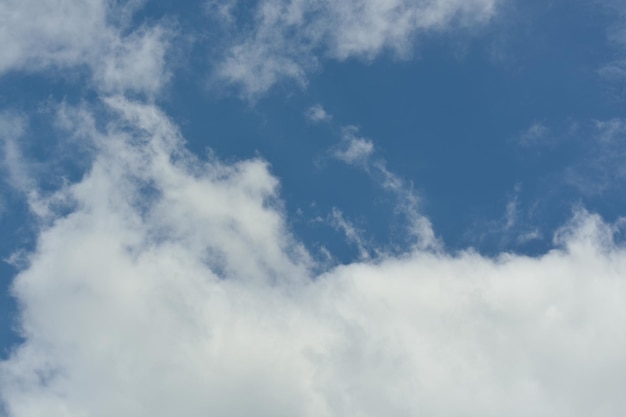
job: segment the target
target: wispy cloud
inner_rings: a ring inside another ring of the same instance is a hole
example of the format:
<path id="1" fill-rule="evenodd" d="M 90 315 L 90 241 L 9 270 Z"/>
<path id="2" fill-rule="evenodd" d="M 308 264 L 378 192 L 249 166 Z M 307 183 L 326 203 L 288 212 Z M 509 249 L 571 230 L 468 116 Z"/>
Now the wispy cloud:
<path id="1" fill-rule="evenodd" d="M 522 146 L 535 146 L 540 145 L 545 142 L 548 134 L 550 133 L 548 128 L 544 124 L 537 122 L 535 122 L 527 129 L 520 134 L 517 141 Z"/>
<path id="2" fill-rule="evenodd" d="M 309 121 L 316 123 L 323 122 L 328 122 L 332 120 L 332 115 L 326 112 L 323 106 L 319 104 L 310 107 L 305 113 L 305 115 Z"/>
<path id="3" fill-rule="evenodd" d="M 599 75 L 608 81 L 613 83 L 622 84 L 626 81 L 626 8 L 623 2 L 614 0 L 603 0 L 600 3 L 613 18 L 611 23 L 607 31 L 607 39 L 613 46 L 615 50 L 614 56 L 598 69 Z"/>
<path id="4" fill-rule="evenodd" d="M 0 174 L 2 178 L 9 186 L 23 195 L 30 203 L 31 209 L 41 214 L 42 207 L 37 203 L 41 198 L 37 185 L 37 177 L 35 172 L 39 171 L 31 161 L 24 157 L 22 149 L 23 144 L 22 140 L 28 125 L 28 120 L 25 115 L 12 112 L 0 113 Z"/>
<path id="5" fill-rule="evenodd" d="M 541 229 L 531 219 L 532 209 L 523 206 L 521 201 L 522 187 L 522 183 L 517 183 L 512 191 L 508 195 L 503 209 L 503 213 L 499 218 L 491 219 L 480 219 L 476 220 L 473 226 L 465 233 L 465 237 L 469 244 L 479 247 L 484 245 L 485 241 L 493 244 L 497 251 L 513 250 L 514 252 L 521 247 L 539 239 L 545 238 Z"/>
<path id="6" fill-rule="evenodd" d="M 416 240 L 415 244 L 422 249 L 436 249 L 441 245 L 434 233 L 431 222 L 420 210 L 420 199 L 410 184 L 388 169 L 386 161 L 382 158 L 375 155 L 375 147 L 372 140 L 361 136 L 356 126 L 346 126 L 341 129 L 341 141 L 330 150 L 333 157 L 348 164 L 364 170 L 380 187 L 394 195 L 397 201 L 395 210 L 408 221 L 407 231 Z"/>
<path id="7" fill-rule="evenodd" d="M 554 160 L 552 176 L 555 187 L 562 187 L 564 184 L 575 188 L 584 196 L 598 196 L 622 186 L 626 181 L 626 170 L 623 165 L 623 161 L 626 156 L 626 120 L 618 118 L 601 120 L 587 120 L 571 121 L 564 127 L 550 127 L 536 123 L 530 126 L 516 141 L 519 146 L 528 149 L 543 149 L 550 148 L 551 153 L 559 152 L 562 156 Z"/>
<path id="8" fill-rule="evenodd" d="M 568 183 L 576 187 L 586 195 L 600 195 L 608 191 L 622 186 L 626 181 L 626 168 L 623 163 L 626 157 L 626 121 L 621 119 L 613 119 L 601 121 L 594 121 L 590 129 L 585 129 L 584 136 L 581 140 L 584 153 L 578 160 L 566 169 L 565 178 Z"/>
<path id="9" fill-rule="evenodd" d="M 225 51 L 223 60 L 216 66 L 215 76 L 238 87 L 244 96 L 255 97 L 265 92 L 281 80 L 291 79 L 305 86 L 308 72 L 319 68 L 321 59 L 327 58 L 341 60 L 355 57 L 370 60 L 385 51 L 391 51 L 397 56 L 406 56 L 411 54 L 415 38 L 424 33 L 445 31 L 456 28 L 483 24 L 495 14 L 497 0 L 440 0 L 425 2 L 417 2 L 410 0 L 351 0 L 347 1 L 281 0 L 261 0 L 256 3 L 256 11 L 251 21 L 239 28 L 240 35 Z M 216 12 L 223 13 L 220 7 Z"/>
<path id="10" fill-rule="evenodd" d="M 2 147 L 2 167 L 4 172 L 3 179 L 10 181 L 15 188 L 22 188 L 22 182 L 28 172 L 23 166 L 21 155 L 17 141 L 24 133 L 25 127 L 27 123 L 25 116 L 11 112 L 2 112 L 0 115 L 0 144 Z"/>
<path id="11" fill-rule="evenodd" d="M 345 234 L 346 239 L 357 247 L 359 254 L 359 258 L 362 260 L 366 260 L 370 258 L 370 254 L 365 241 L 362 235 L 362 231 L 356 228 L 351 222 L 347 220 L 339 209 L 333 208 L 328 220 L 330 225 L 341 231 Z"/>
<path id="12" fill-rule="evenodd" d="M 369 139 L 358 136 L 358 128 L 354 126 L 347 126 L 342 129 L 342 138 L 340 143 L 333 149 L 333 156 L 342 161 L 352 165 L 366 165 L 369 161 L 370 157 L 374 151 L 374 143 Z"/>

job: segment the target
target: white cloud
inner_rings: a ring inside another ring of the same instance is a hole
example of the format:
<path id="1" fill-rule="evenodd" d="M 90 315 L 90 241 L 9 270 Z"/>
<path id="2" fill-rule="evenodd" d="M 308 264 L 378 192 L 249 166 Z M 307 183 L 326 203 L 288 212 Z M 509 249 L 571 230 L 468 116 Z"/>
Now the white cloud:
<path id="1" fill-rule="evenodd" d="M 365 260 L 370 258 L 370 254 L 365 241 L 362 235 L 362 231 L 353 225 L 350 221 L 346 220 L 340 209 L 333 208 L 328 220 L 330 225 L 344 233 L 348 241 L 356 246 L 358 250 L 360 259 Z"/>
<path id="2" fill-rule="evenodd" d="M 24 194 L 32 204 L 33 210 L 38 207 L 39 196 L 37 191 L 34 187 L 35 183 L 32 173 L 35 170 L 33 164 L 29 163 L 23 156 L 20 140 L 26 131 L 27 119 L 24 115 L 13 112 L 0 112 L 0 172 L 3 180 L 13 188 Z"/>
<path id="3" fill-rule="evenodd" d="M 355 165 L 365 165 L 374 151 L 374 143 L 369 139 L 357 136 L 359 129 L 353 126 L 349 126 L 342 129 L 342 140 L 335 148 L 333 151 L 333 156 L 338 159 L 348 164 Z"/>
<path id="4" fill-rule="evenodd" d="M 549 130 L 546 126 L 541 123 L 535 122 L 525 131 L 519 136 L 518 143 L 523 146 L 536 146 L 542 144 L 545 140 Z"/>
<path id="5" fill-rule="evenodd" d="M 32 211 L 43 219 L 34 252 L 12 258 L 22 268 L 13 285 L 24 342 L 0 366 L 0 396 L 7 417 L 115 416 L 355 416 L 504 416 L 620 416 L 626 407 L 625 337 L 626 249 L 612 239 L 626 221 L 609 224 L 582 210 L 554 236 L 556 249 L 537 259 L 505 254 L 491 260 L 469 251 L 454 255 L 435 248 L 431 223 L 418 212 L 418 197 L 375 153 L 374 143 L 349 127 L 336 151 L 337 158 L 366 170 L 383 188 L 397 194 L 400 207 L 421 243 L 399 255 L 380 254 L 375 260 L 354 262 L 319 274 L 305 248 L 290 234 L 278 194 L 278 183 L 265 161 L 255 159 L 226 164 L 214 159 L 201 160 L 188 152 L 177 128 L 158 108 L 115 96 L 105 100 L 112 117 L 98 129 L 88 108 L 60 107 L 58 124 L 71 136 L 90 141 L 91 169 L 80 179 L 43 198 L 37 187 L 37 174 L 20 153 L 19 140 L 26 128 L 24 117 L 0 114 L 4 167 L 17 188 L 26 194 Z M 167 77 L 162 61 L 169 33 L 159 25 L 126 33 L 124 19 L 111 22 L 108 10 L 119 3 L 7 1 L 0 3 L 0 39 L 7 47 L 0 55 L 0 71 L 91 66 L 94 81 L 102 91 L 155 93 Z M 305 55 L 321 47 L 332 57 L 372 56 L 387 48 L 401 52 L 417 31 L 441 29 L 457 17 L 489 17 L 489 1 L 377 1 L 318 3 L 291 0 L 280 4 L 263 0 L 263 19 L 278 21 L 278 40 L 287 39 L 286 30 L 296 27 L 319 32 L 306 37 L 310 42 L 291 57 L 265 61 L 247 82 L 259 93 L 287 73 L 305 81 Z M 336 211 L 335 224 L 354 240 L 365 260 L 370 254 L 358 230 Z M 260 56 L 276 51 L 263 49 L 241 68 L 242 81 Z M 613 143 L 622 133 L 611 123 L 602 139 Z M 321 14 L 304 25 L 298 21 L 311 12 Z M 138 2 L 120 9 L 130 17 Z M 345 23 L 331 32 L 325 27 Z"/>
<path id="6" fill-rule="evenodd" d="M 453 28 L 466 27 L 483 24 L 495 14 L 496 0 L 441 0 L 425 1 L 403 0 L 351 0 L 347 1 L 313 0 L 260 0 L 257 4 L 256 13 L 250 25 L 242 25 L 238 29 L 240 35 L 227 50 L 224 60 L 216 67 L 216 77 L 240 87 L 245 96 L 254 97 L 265 92 L 282 79 L 293 79 L 304 86 L 307 72 L 319 68 L 319 58 L 342 60 L 354 57 L 370 60 L 386 50 L 398 56 L 410 55 L 415 37 L 423 33 L 447 31 Z"/>
<path id="7" fill-rule="evenodd" d="M 612 241 L 619 225 L 607 225 L 597 216 L 582 211 L 556 235 L 556 249 L 538 259 L 504 254 L 493 260 L 469 251 L 455 255 L 415 249 L 404 254 L 338 267 L 316 277 L 305 250 L 289 234 L 277 197 L 277 182 L 261 159 L 226 165 L 214 160 L 203 162 L 186 152 L 176 127 L 156 108 L 116 98 L 107 103 L 120 117 L 101 132 L 89 122 L 70 127 L 91 138 L 96 148 L 92 170 L 79 181 L 58 191 L 73 208 L 69 214 L 60 214 L 39 235 L 37 247 L 12 286 L 21 308 L 20 324 L 26 341 L 0 367 L 0 393 L 9 417 L 106 416 L 123 415 L 159 417 L 183 413 L 187 416 L 410 416 L 422 414 L 445 416 L 621 416 L 626 405 L 623 393 L 626 384 L 623 323 L 626 318 L 626 250 Z M 70 117 L 65 108 L 66 127 L 86 116 L 85 108 Z"/>
<path id="8" fill-rule="evenodd" d="M 310 107 L 305 113 L 305 115 L 309 121 L 316 123 L 323 122 L 328 122 L 332 120 L 332 115 L 328 114 L 322 105 L 318 104 Z"/>
<path id="9" fill-rule="evenodd" d="M 602 66 L 598 71 L 601 76 L 610 81 L 623 81 L 626 77 L 626 60 L 616 60 Z"/>
<path id="10" fill-rule="evenodd" d="M 106 92 L 122 92 L 127 90 L 150 94 L 157 92 L 170 75 L 164 61 L 165 54 L 173 32 L 162 23 L 129 30 L 130 18 L 143 2 L 134 0 L 126 1 L 92 0 L 85 1 L 67 0 L 3 0 L 0 4 L 0 42 L 3 46 L 0 52 L 0 74 L 15 70 L 38 71 L 49 69 L 89 68 L 96 88 Z"/>
<path id="11" fill-rule="evenodd" d="M 626 120 L 615 118 L 614 119 L 604 120 L 595 120 L 593 124 L 596 130 L 596 139 L 602 144 L 612 144 L 616 142 L 623 142 L 626 135 Z"/>
<path id="12" fill-rule="evenodd" d="M 0 112 L 0 143 L 1 147 L 2 163 L 1 167 L 5 178 L 19 188 L 23 177 L 26 175 L 21 164 L 19 146 L 16 142 L 24 133 L 26 121 L 23 115 L 12 112 Z"/>
<path id="13" fill-rule="evenodd" d="M 236 19 L 234 15 L 234 12 L 238 5 L 239 0 L 207 0 L 205 4 L 205 9 L 208 15 L 216 17 L 216 21 L 224 25 L 232 25 Z"/>
<path id="14" fill-rule="evenodd" d="M 478 246 L 483 246 L 486 241 L 495 244 L 499 251 L 512 248 L 518 248 L 544 236 L 536 225 L 532 221 L 532 209 L 524 209 L 521 202 L 522 183 L 517 183 L 512 191 L 507 197 L 503 212 L 500 218 L 490 219 L 483 219 L 477 220 L 469 230 L 465 233 L 465 239 L 473 245 Z"/>
<path id="15" fill-rule="evenodd" d="M 388 169 L 385 160 L 375 156 L 375 147 L 372 140 L 359 136 L 358 127 L 352 126 L 342 127 L 342 135 L 341 140 L 332 150 L 332 156 L 346 163 L 362 169 L 381 187 L 396 196 L 396 211 L 404 217 L 408 224 L 407 231 L 412 238 L 416 240 L 415 245 L 422 249 L 428 248 L 433 249 L 439 248 L 441 242 L 436 238 L 430 220 L 423 215 L 420 210 L 419 198 L 412 188 L 412 184 L 407 184 L 403 179 Z"/>

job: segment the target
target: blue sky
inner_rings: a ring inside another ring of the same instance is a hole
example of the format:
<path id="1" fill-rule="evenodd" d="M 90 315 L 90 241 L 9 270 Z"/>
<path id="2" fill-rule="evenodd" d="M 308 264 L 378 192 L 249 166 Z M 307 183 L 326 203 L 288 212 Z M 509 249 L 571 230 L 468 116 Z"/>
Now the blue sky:
<path id="1" fill-rule="evenodd" d="M 623 331 L 626 261 L 624 238 L 626 168 L 626 8 L 618 1 L 397 0 L 119 1 L 0 0 L 0 184 L 0 279 L 0 396 L 5 416 L 166 415 L 185 408 L 188 415 L 381 415 L 621 415 L 626 340 Z"/>

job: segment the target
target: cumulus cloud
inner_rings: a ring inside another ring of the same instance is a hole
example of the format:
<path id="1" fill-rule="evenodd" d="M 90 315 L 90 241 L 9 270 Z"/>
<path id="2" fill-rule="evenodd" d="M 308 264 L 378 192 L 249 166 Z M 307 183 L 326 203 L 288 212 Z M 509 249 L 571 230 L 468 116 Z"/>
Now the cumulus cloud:
<path id="1" fill-rule="evenodd" d="M 8 417 L 125 415 L 157 417 L 183 413 L 187 416 L 402 416 L 427 415 L 452 416 L 620 416 L 626 407 L 625 336 L 626 249 L 613 240 L 624 224 L 607 224 L 597 216 L 580 210 L 555 236 L 555 249 L 536 259 L 506 253 L 490 259 L 470 251 L 455 254 L 415 248 L 403 254 L 336 267 L 318 275 L 304 247 L 289 233 L 277 192 L 278 182 L 264 161 L 256 159 L 227 164 L 190 155 L 176 127 L 157 108 L 119 98 L 107 99 L 112 119 L 102 131 L 87 119 L 88 109 L 65 109 L 65 126 L 93 141 L 93 166 L 83 178 L 58 190 L 66 205 L 40 232 L 37 245 L 12 286 L 20 307 L 19 326 L 25 339 L 0 366 L 0 394 Z"/>
<path id="2" fill-rule="evenodd" d="M 165 54 L 173 33 L 167 25 L 159 23 L 130 30 L 129 25 L 131 18 L 142 2 L 137 0 L 121 1 L 99 0 L 80 1 L 72 0 L 5 0 L 0 3 L 0 42 L 3 46 L 0 52 L 0 74 L 15 70 L 36 71 L 87 67 L 91 73 L 95 87 L 101 91 L 118 93 L 129 90 L 135 92 L 153 94 L 158 91 L 169 76 L 168 69 L 165 64 Z"/>
<path id="3" fill-rule="evenodd" d="M 370 60 L 384 51 L 390 51 L 399 57 L 410 54 L 414 40 L 420 34 L 430 32 L 441 32 L 457 27 L 467 27 L 485 23 L 494 15 L 497 0 L 445 0 L 425 1 L 403 0 L 351 0 L 347 1 L 313 0 L 261 0 L 256 3 L 256 12 L 248 24 L 241 23 L 238 29 L 240 36 L 228 48 L 221 63 L 217 65 L 215 75 L 219 78 L 240 87 L 244 95 L 254 97 L 266 91 L 282 79 L 291 79 L 305 85 L 307 72 L 319 68 L 319 58 L 342 60 L 354 57 Z M 231 2 L 227 12 L 232 13 Z M 216 12 L 224 13 L 222 7 Z"/>

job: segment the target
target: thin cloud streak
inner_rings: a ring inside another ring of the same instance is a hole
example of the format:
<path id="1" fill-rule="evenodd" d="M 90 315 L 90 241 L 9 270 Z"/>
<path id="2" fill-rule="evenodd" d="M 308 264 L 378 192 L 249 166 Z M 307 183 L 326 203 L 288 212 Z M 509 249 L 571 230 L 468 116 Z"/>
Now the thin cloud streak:
<path id="1" fill-rule="evenodd" d="M 330 150 L 333 157 L 347 164 L 364 170 L 382 189 L 393 194 L 397 199 L 396 208 L 397 213 L 405 217 L 407 224 L 406 230 L 415 246 L 421 249 L 439 250 L 442 244 L 436 237 L 431 222 L 420 210 L 420 198 L 414 191 L 411 184 L 407 184 L 404 180 L 387 168 L 387 162 L 382 158 L 376 156 L 376 149 L 372 140 L 361 136 L 357 127 L 352 125 L 343 127 L 340 142 Z"/>

